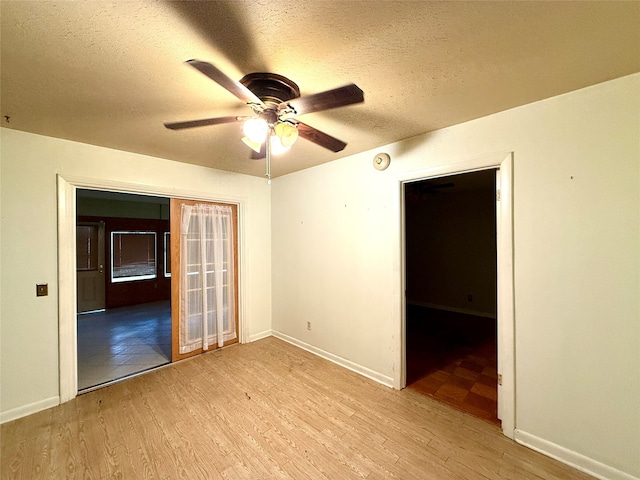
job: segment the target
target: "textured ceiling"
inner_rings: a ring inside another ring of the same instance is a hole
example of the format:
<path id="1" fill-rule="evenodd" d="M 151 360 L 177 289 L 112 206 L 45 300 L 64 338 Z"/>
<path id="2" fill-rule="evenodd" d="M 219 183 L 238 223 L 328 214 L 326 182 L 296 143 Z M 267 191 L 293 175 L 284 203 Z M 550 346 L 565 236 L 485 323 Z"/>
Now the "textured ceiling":
<path id="1" fill-rule="evenodd" d="M 164 129 L 165 122 L 250 113 L 250 109 L 227 91 L 183 62 L 193 58 L 210 62 L 236 81 L 249 72 L 266 71 L 286 75 L 299 85 L 302 96 L 338 87 L 353 81 L 365 92 L 365 103 L 301 116 L 301 120 L 349 143 L 344 151 L 335 154 L 301 138 L 288 153 L 273 159 L 272 174 L 278 176 L 423 133 L 640 71 L 640 2 L 543 2 L 271 1 L 155 2 L 145 1 L 27 2 L 0 1 L 1 32 L 1 114 L 4 127 L 259 176 L 264 174 L 264 161 L 249 160 L 250 151 L 241 141 L 238 123 L 175 131 Z"/>

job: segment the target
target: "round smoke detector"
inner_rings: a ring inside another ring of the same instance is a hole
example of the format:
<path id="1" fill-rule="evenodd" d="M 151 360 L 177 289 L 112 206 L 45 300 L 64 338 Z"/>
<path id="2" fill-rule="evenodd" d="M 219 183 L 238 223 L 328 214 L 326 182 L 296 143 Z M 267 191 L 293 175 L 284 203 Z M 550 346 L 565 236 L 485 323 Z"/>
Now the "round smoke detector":
<path id="1" fill-rule="evenodd" d="M 390 156 L 386 153 L 380 153 L 376 154 L 373 160 L 373 164 L 374 168 L 380 171 L 385 170 L 390 164 Z"/>

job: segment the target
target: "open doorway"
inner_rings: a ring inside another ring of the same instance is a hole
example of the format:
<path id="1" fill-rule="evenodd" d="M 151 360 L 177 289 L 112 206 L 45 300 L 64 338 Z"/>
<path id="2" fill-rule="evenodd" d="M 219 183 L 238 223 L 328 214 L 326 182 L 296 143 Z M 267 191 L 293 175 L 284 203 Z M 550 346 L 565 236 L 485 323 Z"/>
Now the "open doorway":
<path id="1" fill-rule="evenodd" d="M 171 362 L 171 279 L 169 209 L 169 198 L 79 189 L 76 196 L 77 361 L 78 392 L 84 392 Z"/>
<path id="2" fill-rule="evenodd" d="M 408 387 L 490 422 L 498 424 L 497 298 L 496 169 L 485 170 L 411 182 L 404 185 L 405 206 L 406 358 L 406 383 Z"/>
<path id="3" fill-rule="evenodd" d="M 154 197 L 162 196 L 169 197 L 176 194 L 175 188 L 169 187 L 148 186 L 112 180 L 104 180 L 72 177 L 58 174 L 57 179 L 58 249 L 58 272 L 59 336 L 59 387 L 61 403 L 68 402 L 78 395 L 77 361 L 78 357 L 77 346 L 77 326 L 78 322 L 76 294 L 77 290 L 77 252 L 76 248 L 77 236 L 77 190 L 82 189 L 101 191 L 131 192 L 131 194 Z M 243 235 L 238 234 L 242 229 L 246 200 L 231 201 L 227 198 L 221 199 L 213 194 L 198 194 L 190 193 L 182 196 L 206 202 L 217 202 L 224 201 L 236 207 L 237 217 L 235 224 L 237 242 L 236 269 L 238 281 L 235 286 L 238 305 L 236 309 L 238 338 L 239 343 L 247 342 L 249 335 L 244 317 L 244 298 L 241 294 L 242 290 L 242 278 L 246 278 L 246 263 L 239 260 L 246 256 Z M 172 270 L 177 277 L 180 268 L 176 265 Z M 176 258 L 172 257 L 171 262 L 175 266 Z M 171 251 L 175 248 L 172 244 Z"/>

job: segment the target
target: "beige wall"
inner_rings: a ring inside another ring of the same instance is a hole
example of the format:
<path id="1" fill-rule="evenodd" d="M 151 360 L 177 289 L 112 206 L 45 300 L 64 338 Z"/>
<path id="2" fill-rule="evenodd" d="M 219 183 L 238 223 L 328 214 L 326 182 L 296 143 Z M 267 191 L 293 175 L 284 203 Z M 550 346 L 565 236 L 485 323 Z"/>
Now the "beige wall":
<path id="1" fill-rule="evenodd" d="M 640 73 L 387 146 L 275 179 L 272 198 L 273 330 L 388 379 L 396 376 L 399 333 L 392 319 L 398 314 L 400 300 L 394 296 L 401 272 L 395 244 L 400 223 L 399 178 L 432 167 L 459 162 L 496 152 L 514 152 L 514 255 L 515 283 L 516 438 L 611 479 L 640 477 L 640 155 Z M 373 155 L 384 150 L 392 156 L 391 166 L 381 173 L 372 168 Z"/>
<path id="2" fill-rule="evenodd" d="M 57 261 L 58 257 L 56 175 L 138 185 L 147 191 L 157 189 L 167 196 L 173 192 L 178 196 L 190 193 L 214 198 L 235 199 L 244 203 L 244 263 L 246 270 L 242 292 L 249 335 L 255 337 L 269 332 L 271 326 L 270 203 L 270 189 L 264 179 L 189 165 L 1 128 L 1 225 L 2 239 L 0 244 L 1 290 L 0 411 L 4 420 L 56 404 L 59 396 L 59 373 Z M 49 296 L 36 298 L 35 283 L 49 283 Z"/>

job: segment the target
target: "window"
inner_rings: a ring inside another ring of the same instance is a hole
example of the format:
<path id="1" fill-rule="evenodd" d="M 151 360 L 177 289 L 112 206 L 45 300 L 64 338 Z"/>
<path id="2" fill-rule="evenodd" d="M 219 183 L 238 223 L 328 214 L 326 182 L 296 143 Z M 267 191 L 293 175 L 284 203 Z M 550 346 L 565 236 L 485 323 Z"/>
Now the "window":
<path id="1" fill-rule="evenodd" d="M 153 279 L 157 277 L 156 232 L 134 231 L 115 231 L 111 233 L 111 281 L 114 283 L 141 280 Z"/>
<path id="2" fill-rule="evenodd" d="M 170 232 L 164 232 L 164 277 L 171 277 L 171 265 L 170 236 Z"/>

